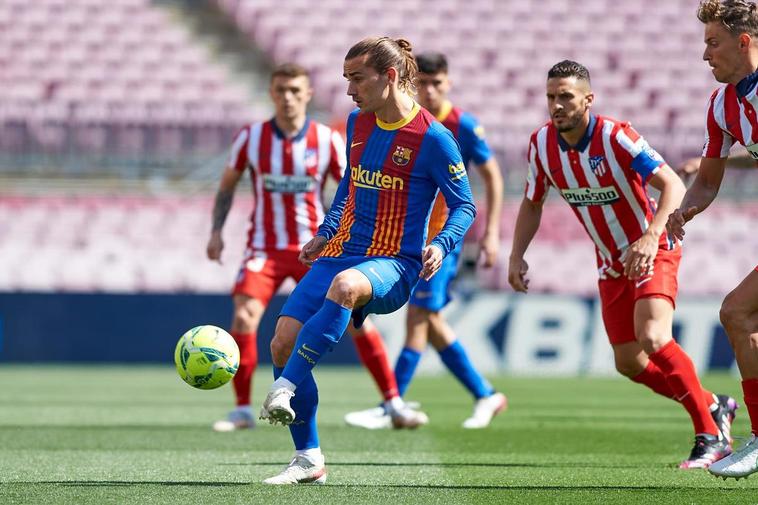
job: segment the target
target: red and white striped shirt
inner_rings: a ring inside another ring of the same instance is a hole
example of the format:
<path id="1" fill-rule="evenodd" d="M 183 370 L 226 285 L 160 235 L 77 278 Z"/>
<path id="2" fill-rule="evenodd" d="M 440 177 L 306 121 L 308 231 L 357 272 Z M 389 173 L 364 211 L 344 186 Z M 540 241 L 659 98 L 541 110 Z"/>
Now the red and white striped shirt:
<path id="1" fill-rule="evenodd" d="M 286 138 L 277 127 L 273 119 L 265 122 L 248 125 L 239 132 L 232 145 L 228 166 L 239 171 L 250 169 L 254 202 L 249 231 L 247 247 L 252 250 L 298 250 L 314 236 L 324 216 L 321 192 L 327 173 L 339 181 L 343 174 L 346 166 L 344 142 L 339 134 L 326 126 L 308 119 L 302 130 L 293 138 Z"/>
<path id="2" fill-rule="evenodd" d="M 756 74 L 752 74 L 736 85 L 729 84 L 718 89 L 713 93 L 709 101 L 707 110 L 705 142 L 702 156 L 706 158 L 728 158 L 729 151 L 735 141 L 741 143 L 748 151 L 754 159 L 758 160 L 758 119 L 757 115 L 758 105 L 758 86 L 756 86 Z"/>
<path id="3" fill-rule="evenodd" d="M 638 240 L 649 226 L 656 209 L 656 202 L 646 193 L 645 182 L 666 163 L 630 125 L 606 117 L 592 116 L 585 137 L 575 146 L 567 145 L 551 122 L 532 133 L 528 152 L 529 164 L 525 195 L 533 202 L 543 202 L 551 185 L 555 187 L 568 203 L 596 246 L 599 277 L 618 277 L 624 271 L 620 259 L 630 244 Z M 664 232 L 660 243 L 671 247 Z"/>

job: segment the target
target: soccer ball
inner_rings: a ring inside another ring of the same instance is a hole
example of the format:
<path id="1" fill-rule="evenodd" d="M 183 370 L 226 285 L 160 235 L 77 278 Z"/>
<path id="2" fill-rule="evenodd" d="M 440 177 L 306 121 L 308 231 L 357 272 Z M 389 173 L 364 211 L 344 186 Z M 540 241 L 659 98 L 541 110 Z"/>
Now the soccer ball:
<path id="1" fill-rule="evenodd" d="M 239 349 L 232 336 L 222 329 L 211 325 L 203 325 L 192 328 L 180 338 L 175 350 L 175 361 L 177 372 L 186 383 L 198 389 L 215 389 L 229 382 L 237 371 L 239 364 Z"/>

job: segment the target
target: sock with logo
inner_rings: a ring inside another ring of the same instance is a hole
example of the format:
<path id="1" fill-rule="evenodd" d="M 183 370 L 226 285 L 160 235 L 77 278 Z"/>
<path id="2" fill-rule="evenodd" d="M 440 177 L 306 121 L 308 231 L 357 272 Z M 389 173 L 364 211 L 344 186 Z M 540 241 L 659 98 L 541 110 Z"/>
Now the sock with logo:
<path id="1" fill-rule="evenodd" d="M 674 394 L 669 386 L 665 376 L 658 366 L 649 360 L 646 368 L 636 376 L 629 378 L 634 382 L 642 384 L 646 386 L 656 393 L 670 399 L 677 401 Z M 713 393 L 703 388 L 703 397 L 710 408 L 715 402 Z"/>
<path id="2" fill-rule="evenodd" d="M 295 420 L 289 426 L 291 437 L 297 451 L 316 448 L 320 447 L 316 420 L 316 415 L 318 403 L 318 390 L 312 373 L 308 373 L 298 387 L 295 396 L 291 397 L 290 405 L 295 412 Z M 280 379 L 284 368 L 273 366 L 275 380 Z"/>
<path id="3" fill-rule="evenodd" d="M 439 351 L 439 355 L 445 365 L 453 374 L 476 399 L 484 398 L 492 395 L 495 391 L 491 384 L 475 369 L 462 345 L 456 340 L 443 350 Z"/>
<path id="4" fill-rule="evenodd" d="M 258 363 L 256 333 L 244 333 L 232 332 L 231 334 L 238 345 L 240 356 L 238 369 L 233 379 L 233 386 L 236 398 L 236 406 L 250 405 L 251 401 L 251 396 L 252 378 Z"/>
<path id="5" fill-rule="evenodd" d="M 754 378 L 752 379 L 746 379 L 742 381 L 742 385 L 744 397 L 744 401 L 751 423 L 751 430 L 754 435 L 758 436 L 758 379 Z"/>
<path id="6" fill-rule="evenodd" d="M 682 404 L 691 417 L 696 434 L 708 434 L 718 436 L 719 432 L 716 424 L 711 415 L 708 402 L 701 386 L 691 359 L 675 341 L 671 340 L 659 350 L 649 355 L 649 359 L 658 367 L 665 376 L 668 385 L 676 400 Z"/>
<path id="7" fill-rule="evenodd" d="M 396 363 L 394 373 L 398 389 L 399 395 L 403 397 L 412 379 L 421 357 L 421 353 L 409 347 L 404 347 L 401 352 Z"/>
<path id="8" fill-rule="evenodd" d="M 374 327 L 362 331 L 354 337 L 355 346 L 359 357 L 364 366 L 368 369 L 381 393 L 384 399 L 388 400 L 398 395 L 398 389 L 395 376 L 389 364 L 385 347 L 380 334 Z"/>
<path id="9" fill-rule="evenodd" d="M 298 335 L 295 345 L 283 371 L 282 377 L 299 387 L 301 383 L 321 358 L 338 342 L 348 326 L 352 312 L 353 311 L 329 299 L 325 299 L 324 304 L 314 315 L 305 322 Z"/>

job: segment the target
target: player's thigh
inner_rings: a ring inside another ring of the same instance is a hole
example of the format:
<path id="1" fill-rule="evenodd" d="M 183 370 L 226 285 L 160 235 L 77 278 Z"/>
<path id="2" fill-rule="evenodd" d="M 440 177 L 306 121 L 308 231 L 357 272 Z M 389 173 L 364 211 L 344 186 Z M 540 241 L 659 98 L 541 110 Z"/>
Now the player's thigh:
<path id="1" fill-rule="evenodd" d="M 645 351 L 649 354 L 655 352 L 672 340 L 672 329 L 674 308 L 670 298 L 663 296 L 650 296 L 637 299 L 634 308 L 634 327 L 637 340 Z"/>
<path id="2" fill-rule="evenodd" d="M 632 282 L 624 277 L 603 279 L 598 282 L 602 318 L 609 341 L 612 346 L 636 342 L 636 336 L 634 330 L 634 294 Z"/>
<path id="3" fill-rule="evenodd" d="M 299 332 L 303 325 L 300 321 L 288 316 L 282 316 L 278 318 L 274 337 L 271 342 L 271 346 L 272 360 L 275 366 L 281 367 L 285 365 L 293 349 Z"/>
<path id="4" fill-rule="evenodd" d="M 266 307 L 264 303 L 260 300 L 243 294 L 233 294 L 234 314 L 234 318 L 232 326 L 234 331 L 246 333 L 256 332 Z"/>

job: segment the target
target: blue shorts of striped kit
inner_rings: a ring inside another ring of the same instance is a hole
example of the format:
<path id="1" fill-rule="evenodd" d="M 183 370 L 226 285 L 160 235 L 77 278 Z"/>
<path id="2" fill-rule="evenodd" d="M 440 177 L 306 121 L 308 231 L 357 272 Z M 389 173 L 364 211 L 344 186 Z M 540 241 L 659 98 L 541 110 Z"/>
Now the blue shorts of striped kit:
<path id="1" fill-rule="evenodd" d="M 457 274 L 459 261 L 462 249 L 462 241 L 445 257 L 439 270 L 429 281 L 420 279 L 413 291 L 410 300 L 410 304 L 434 312 L 438 312 L 451 301 L 450 286 Z"/>

